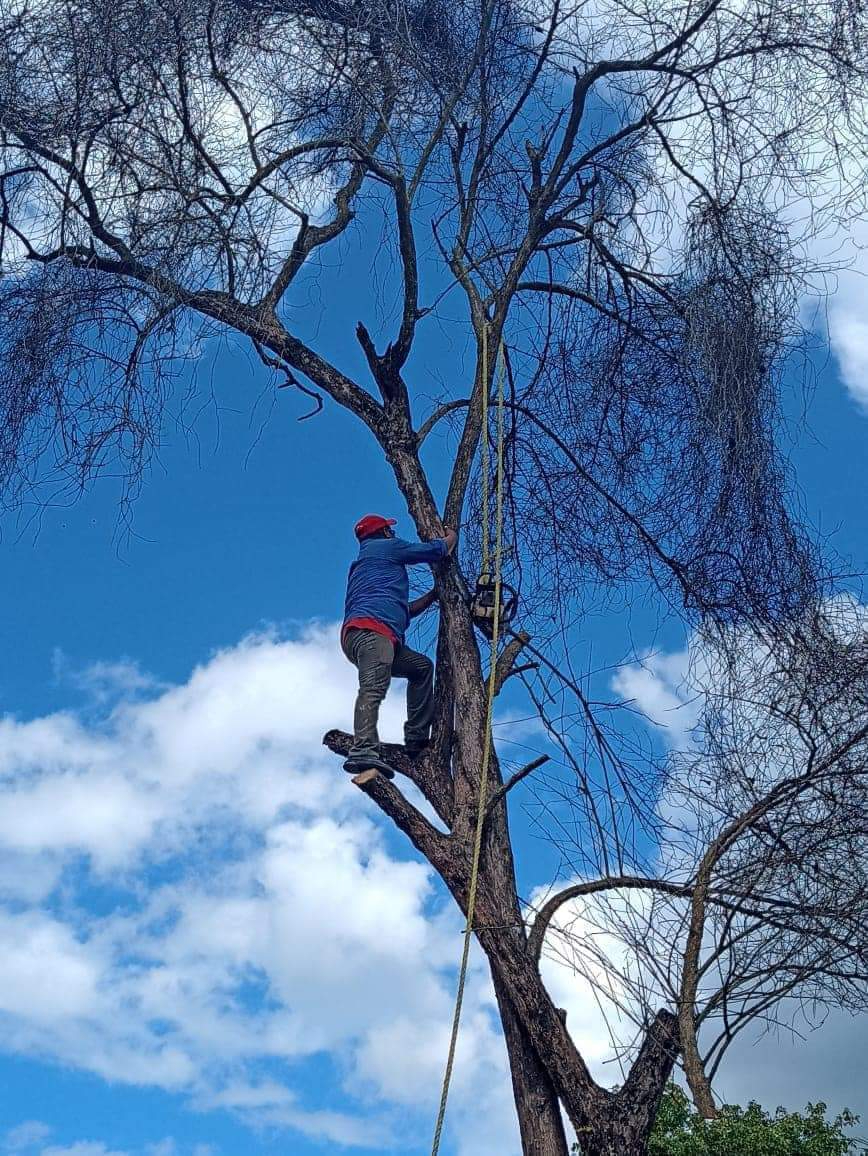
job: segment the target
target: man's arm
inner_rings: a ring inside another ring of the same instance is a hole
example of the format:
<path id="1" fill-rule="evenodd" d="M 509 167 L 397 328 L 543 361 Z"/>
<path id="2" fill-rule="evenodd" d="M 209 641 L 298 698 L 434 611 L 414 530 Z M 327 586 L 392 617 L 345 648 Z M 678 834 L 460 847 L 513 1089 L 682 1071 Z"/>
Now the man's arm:
<path id="1" fill-rule="evenodd" d="M 416 544 L 399 539 L 392 539 L 393 555 L 396 559 L 406 565 L 410 565 L 436 562 L 452 552 L 457 541 L 457 533 L 451 529 L 445 529 L 444 537 Z"/>
<path id="2" fill-rule="evenodd" d="M 436 591 L 433 587 L 430 591 L 409 603 L 409 615 L 411 619 L 416 617 L 421 614 L 437 601 L 437 595 Z"/>

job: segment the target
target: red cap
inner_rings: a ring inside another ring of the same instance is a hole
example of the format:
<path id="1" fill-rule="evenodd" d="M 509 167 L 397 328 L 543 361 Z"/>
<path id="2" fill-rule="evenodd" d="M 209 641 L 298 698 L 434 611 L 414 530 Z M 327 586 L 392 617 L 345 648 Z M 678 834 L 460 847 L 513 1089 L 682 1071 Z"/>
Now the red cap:
<path id="1" fill-rule="evenodd" d="M 385 518 L 379 515 L 368 514 L 361 518 L 355 525 L 354 530 L 357 539 L 361 541 L 388 526 L 396 525 L 396 519 Z"/>

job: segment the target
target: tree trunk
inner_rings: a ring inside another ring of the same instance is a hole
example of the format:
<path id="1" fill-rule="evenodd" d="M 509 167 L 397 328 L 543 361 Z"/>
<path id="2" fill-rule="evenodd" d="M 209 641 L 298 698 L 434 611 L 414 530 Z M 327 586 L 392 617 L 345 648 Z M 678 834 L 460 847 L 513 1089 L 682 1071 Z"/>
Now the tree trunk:
<path id="1" fill-rule="evenodd" d="M 677 1022 L 668 1012 L 661 1012 L 648 1032 L 623 1088 L 616 1094 L 596 1084 L 547 992 L 528 942 L 517 891 L 506 798 L 501 799 L 485 820 L 473 928 L 490 964 L 506 1040 L 525 1156 L 566 1156 L 567 1146 L 560 1110 L 562 1105 L 578 1135 L 584 1135 L 588 1156 L 645 1156 L 648 1136 L 677 1051 Z M 462 911 L 467 913 L 471 866 L 479 791 L 489 795 L 503 784 L 496 752 L 492 749 L 486 782 L 480 782 L 486 736 L 486 681 L 472 621 L 451 564 L 439 569 L 437 582 L 441 609 L 436 744 L 426 760 L 428 795 L 449 829 L 449 836 L 436 832 L 387 781 L 376 775 L 362 787 L 388 813 L 440 875 Z M 383 445 L 421 536 L 432 537 L 442 530 L 433 496 L 420 465 L 405 412 L 387 404 L 388 432 Z M 422 767 L 407 768 L 418 784 Z"/>
<path id="2" fill-rule="evenodd" d="M 665 1085 L 670 1076 L 680 1044 L 677 1018 L 668 1010 L 660 1010 L 648 1028 L 637 1056 L 622 1087 L 616 1092 L 607 1092 L 603 1100 L 591 1101 L 585 1126 L 577 1130 L 581 1156 L 647 1156 L 649 1140 Z"/>
<path id="3" fill-rule="evenodd" d="M 684 1040 L 683 1055 L 684 1071 L 693 1100 L 698 1113 L 706 1119 L 714 1119 L 719 1115 L 712 1093 L 710 1083 L 706 1075 L 696 1042 L 695 1031 L 689 1034 L 682 1032 L 682 1036 Z"/>
<path id="4" fill-rule="evenodd" d="M 492 971 L 492 977 L 509 1057 L 514 1096 L 519 1123 L 522 1151 L 528 1156 L 567 1156 L 567 1143 L 558 1098 L 550 1079 L 521 1023 L 501 980 Z"/>
<path id="5" fill-rule="evenodd" d="M 721 834 L 711 845 L 704 855 L 698 871 L 692 897 L 689 929 L 685 948 L 679 1011 L 680 1036 L 685 1075 L 697 1110 L 705 1119 L 712 1119 L 718 1115 L 699 1049 L 695 1008 L 700 975 L 699 962 L 705 927 L 708 894 L 712 868 L 727 844 Z"/>
<path id="6" fill-rule="evenodd" d="M 647 1156 L 648 1150 L 647 1137 L 639 1134 L 630 1118 L 608 1120 L 598 1128 L 588 1127 L 579 1138 L 579 1156 Z"/>

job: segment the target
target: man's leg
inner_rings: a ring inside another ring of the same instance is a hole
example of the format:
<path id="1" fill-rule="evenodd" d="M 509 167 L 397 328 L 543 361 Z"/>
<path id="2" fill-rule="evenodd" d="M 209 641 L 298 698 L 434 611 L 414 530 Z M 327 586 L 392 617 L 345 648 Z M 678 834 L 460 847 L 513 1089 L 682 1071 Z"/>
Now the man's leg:
<path id="1" fill-rule="evenodd" d="M 410 749 L 420 749 L 427 743 L 433 718 L 434 706 L 433 690 L 434 682 L 434 664 L 428 657 L 402 645 L 396 650 L 391 670 L 393 676 L 407 678 L 407 719 L 404 730 L 406 746 Z"/>
<path id="2" fill-rule="evenodd" d="M 354 711 L 354 740 L 349 753 L 349 762 L 363 757 L 375 756 L 378 743 L 377 723 L 380 706 L 387 692 L 391 677 L 392 663 L 395 648 L 388 638 L 373 631 L 357 629 L 348 630 L 342 644 L 345 655 L 357 667 L 359 675 L 359 688 Z"/>

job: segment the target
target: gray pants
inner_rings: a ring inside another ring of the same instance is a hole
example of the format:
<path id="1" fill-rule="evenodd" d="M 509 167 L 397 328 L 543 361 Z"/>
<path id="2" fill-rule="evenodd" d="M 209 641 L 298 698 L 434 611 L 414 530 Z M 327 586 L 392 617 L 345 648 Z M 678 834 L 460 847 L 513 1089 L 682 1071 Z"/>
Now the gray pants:
<path id="1" fill-rule="evenodd" d="M 392 677 L 407 678 L 407 720 L 404 727 L 405 741 L 411 743 L 425 741 L 428 737 L 433 715 L 433 663 L 428 657 L 401 644 L 396 646 L 386 637 L 371 630 L 350 628 L 342 640 L 342 648 L 347 658 L 359 669 L 359 689 L 354 712 L 354 740 L 349 757 L 372 754 L 378 743 L 377 723 L 380 705 L 385 697 Z"/>

